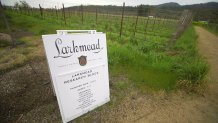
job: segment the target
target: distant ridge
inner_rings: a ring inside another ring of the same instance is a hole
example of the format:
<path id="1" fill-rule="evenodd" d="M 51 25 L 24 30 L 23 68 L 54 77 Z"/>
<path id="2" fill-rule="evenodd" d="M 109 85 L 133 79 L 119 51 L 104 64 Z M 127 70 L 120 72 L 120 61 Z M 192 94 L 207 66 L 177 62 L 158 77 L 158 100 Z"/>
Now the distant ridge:
<path id="1" fill-rule="evenodd" d="M 189 9 L 193 9 L 197 8 L 202 9 L 214 9 L 218 10 L 218 2 L 209 2 L 207 3 L 203 3 L 197 4 L 187 5 L 181 6 L 184 8 Z"/>
<path id="2" fill-rule="evenodd" d="M 172 8 L 181 7 L 181 5 L 175 2 L 168 2 L 170 3 L 165 3 L 157 5 L 155 6 L 163 8 L 167 7 L 168 8 Z"/>

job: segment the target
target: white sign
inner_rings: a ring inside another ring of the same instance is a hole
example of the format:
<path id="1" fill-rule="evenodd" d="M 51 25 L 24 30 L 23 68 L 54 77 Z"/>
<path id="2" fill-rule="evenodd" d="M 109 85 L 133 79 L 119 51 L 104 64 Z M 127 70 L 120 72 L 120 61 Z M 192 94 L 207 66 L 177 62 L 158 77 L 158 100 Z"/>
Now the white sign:
<path id="1" fill-rule="evenodd" d="M 42 36 L 45 49 L 50 72 L 51 77 L 61 113 L 62 119 L 64 123 L 70 121 L 95 108 L 104 104 L 110 100 L 109 95 L 109 84 L 108 69 L 107 54 L 106 39 L 106 35 L 102 33 L 98 33 L 94 30 L 58 30 L 57 34 L 47 35 Z"/>

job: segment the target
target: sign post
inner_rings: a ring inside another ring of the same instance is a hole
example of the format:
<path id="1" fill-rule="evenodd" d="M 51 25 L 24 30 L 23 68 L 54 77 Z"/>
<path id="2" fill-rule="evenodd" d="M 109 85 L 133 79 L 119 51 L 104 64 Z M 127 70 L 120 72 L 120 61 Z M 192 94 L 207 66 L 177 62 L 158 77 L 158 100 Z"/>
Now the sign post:
<path id="1" fill-rule="evenodd" d="M 106 35 L 103 33 L 99 33 L 94 30 L 57 30 L 57 34 L 45 35 L 42 36 L 47 59 L 50 73 L 55 93 L 56 94 L 60 110 L 63 122 L 65 123 L 70 121 L 98 107 L 106 103 L 110 100 L 109 86 L 108 65 L 107 54 L 106 39 Z"/>

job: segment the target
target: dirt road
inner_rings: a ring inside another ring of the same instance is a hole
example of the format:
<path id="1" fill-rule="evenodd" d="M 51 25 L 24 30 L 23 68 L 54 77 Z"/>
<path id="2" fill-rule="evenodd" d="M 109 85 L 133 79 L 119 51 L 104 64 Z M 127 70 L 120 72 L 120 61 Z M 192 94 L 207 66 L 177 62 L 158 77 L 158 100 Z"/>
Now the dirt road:
<path id="1" fill-rule="evenodd" d="M 209 78 L 211 83 L 209 83 L 209 91 L 206 95 L 207 102 L 208 102 L 210 106 L 208 108 L 209 112 L 210 110 L 211 115 L 208 116 L 208 121 L 210 121 L 209 119 L 211 116 L 211 122 L 218 122 L 218 37 L 215 35 L 200 27 L 195 27 L 196 31 L 199 36 L 198 44 L 199 50 L 202 55 L 207 58 L 208 61 L 211 66 L 211 69 L 209 73 Z"/>

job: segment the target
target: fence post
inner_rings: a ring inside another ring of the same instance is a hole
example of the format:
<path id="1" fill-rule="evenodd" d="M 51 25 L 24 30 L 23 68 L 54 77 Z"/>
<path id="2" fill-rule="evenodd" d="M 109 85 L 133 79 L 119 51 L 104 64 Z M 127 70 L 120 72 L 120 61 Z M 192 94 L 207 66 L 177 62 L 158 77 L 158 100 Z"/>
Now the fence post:
<path id="1" fill-rule="evenodd" d="M 63 8 L 63 13 L 65 24 L 66 26 L 66 20 L 65 11 L 64 4 L 62 4 Z"/>
<path id="2" fill-rule="evenodd" d="M 138 20 L 138 15 L 137 13 L 136 23 L 135 24 L 134 35 L 134 37 L 136 32 Z"/>
<path id="3" fill-rule="evenodd" d="M 97 7 L 96 9 L 96 25 L 97 25 L 98 13 Z"/>
<path id="4" fill-rule="evenodd" d="M 156 21 L 156 14 L 155 17 L 152 28 L 152 32 L 153 32 Z"/>
<path id="5" fill-rule="evenodd" d="M 166 18 L 166 16 L 164 16 L 161 26 L 161 28 L 159 29 L 163 30 L 165 24 Z"/>
<path id="6" fill-rule="evenodd" d="M 71 15 L 70 14 L 70 8 L 68 8 L 68 13 L 69 19 Z"/>
<path id="7" fill-rule="evenodd" d="M 32 17 L 33 15 L 34 17 L 33 8 L 30 8 L 31 13 Z"/>
<path id="8" fill-rule="evenodd" d="M 25 8 L 27 9 L 27 13 L 29 14 L 26 14 L 30 16 L 30 7 Z"/>
<path id="9" fill-rule="evenodd" d="M 158 26 L 159 28 L 159 23 L 160 21 L 157 14 L 156 15 L 155 20 L 157 21 L 155 25 L 154 25 L 152 30 L 153 32 L 154 37 L 155 36 L 157 31 L 155 29 L 154 31 L 155 27 L 159 29 Z"/>
<path id="10" fill-rule="evenodd" d="M 83 23 L 83 19 L 84 21 L 83 14 L 83 5 L 81 5 L 81 9 L 82 17 L 82 25 Z"/>
<path id="11" fill-rule="evenodd" d="M 19 9 L 19 14 L 22 14 L 22 7 L 18 7 Z"/>
<path id="12" fill-rule="evenodd" d="M 19 9 L 14 7 L 17 14 L 19 14 Z"/>
<path id="13" fill-rule="evenodd" d="M 147 34 L 147 29 L 149 21 L 149 17 L 147 17 L 147 19 L 145 27 L 145 38 Z"/>
<path id="14" fill-rule="evenodd" d="M 160 29 L 158 27 L 160 27 L 161 21 L 162 18 L 160 17 L 159 16 L 158 20 L 157 28 Z"/>
<path id="15" fill-rule="evenodd" d="M 122 36 L 122 32 L 123 20 L 124 10 L 125 6 L 125 2 L 123 3 L 122 16 L 121 21 L 120 34 L 120 38 Z"/>
<path id="16" fill-rule="evenodd" d="M 41 5 L 39 3 L 40 13 L 42 20 L 43 18 L 43 11 Z"/>
<path id="17" fill-rule="evenodd" d="M 55 7 L 55 11 L 57 19 L 58 19 L 58 14 L 56 6 Z"/>

